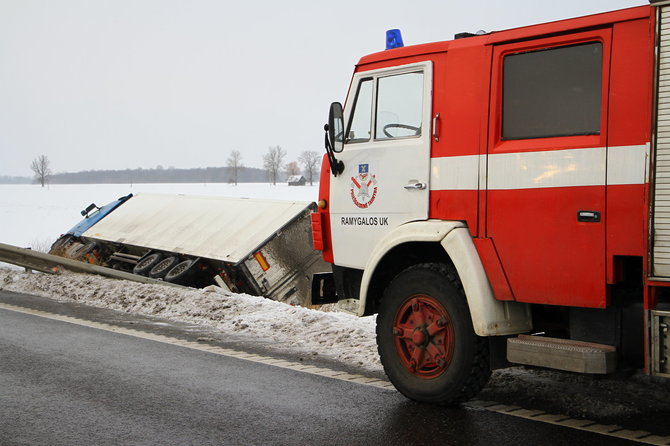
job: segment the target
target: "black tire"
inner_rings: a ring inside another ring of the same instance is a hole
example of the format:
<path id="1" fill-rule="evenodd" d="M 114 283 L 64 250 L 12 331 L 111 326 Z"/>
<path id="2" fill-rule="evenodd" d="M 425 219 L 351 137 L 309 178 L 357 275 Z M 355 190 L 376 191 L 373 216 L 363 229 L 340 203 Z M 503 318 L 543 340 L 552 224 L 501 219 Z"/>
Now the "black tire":
<path id="1" fill-rule="evenodd" d="M 196 263 L 196 260 L 192 259 L 188 259 L 177 264 L 168 271 L 164 278 L 164 280 L 168 282 L 181 284 L 185 284 L 192 275 L 194 271 Z"/>
<path id="2" fill-rule="evenodd" d="M 156 264 L 162 260 L 163 255 L 159 253 L 154 253 L 145 256 L 141 258 L 133 268 L 133 273 L 146 276 Z"/>
<path id="3" fill-rule="evenodd" d="M 490 375 L 488 340 L 474 334 L 470 312 L 460 283 L 453 267 L 441 264 L 420 264 L 404 270 L 393 279 L 385 291 L 377 321 L 377 339 L 378 349 L 386 374 L 397 389 L 407 397 L 416 401 L 447 405 L 457 404 L 472 398 L 486 385 Z"/>
<path id="4" fill-rule="evenodd" d="M 84 243 L 80 242 L 70 245 L 66 251 L 66 257 L 70 257 L 70 258 L 75 260 L 79 260 L 83 259 L 86 255 L 90 253 L 94 250 L 96 246 L 96 242 L 88 242 Z"/>
<path id="5" fill-rule="evenodd" d="M 154 278 L 160 278 L 164 277 L 167 272 L 178 263 L 179 259 L 177 257 L 171 256 L 172 257 L 167 257 L 157 263 L 153 267 L 149 272 L 149 277 Z"/>

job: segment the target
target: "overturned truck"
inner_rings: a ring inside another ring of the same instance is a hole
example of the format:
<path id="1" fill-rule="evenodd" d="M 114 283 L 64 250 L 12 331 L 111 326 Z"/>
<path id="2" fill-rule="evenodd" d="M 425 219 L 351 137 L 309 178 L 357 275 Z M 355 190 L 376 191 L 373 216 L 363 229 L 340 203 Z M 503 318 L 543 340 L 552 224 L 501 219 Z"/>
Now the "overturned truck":
<path id="1" fill-rule="evenodd" d="M 82 211 L 83 220 L 62 236 L 52 245 L 50 253 L 187 286 L 202 287 L 215 284 L 231 291 L 265 296 L 274 300 L 300 305 L 309 305 L 312 273 L 327 271 L 328 267 L 312 246 L 310 215 L 315 209 L 315 203 L 290 201 L 152 194 L 130 194 L 101 207 L 92 204 Z"/>

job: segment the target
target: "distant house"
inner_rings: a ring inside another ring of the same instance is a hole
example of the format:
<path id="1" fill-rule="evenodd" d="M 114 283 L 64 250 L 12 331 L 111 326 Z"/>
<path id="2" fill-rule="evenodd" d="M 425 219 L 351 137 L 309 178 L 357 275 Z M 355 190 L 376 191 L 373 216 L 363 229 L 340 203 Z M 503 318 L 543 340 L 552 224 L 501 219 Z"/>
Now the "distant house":
<path id="1" fill-rule="evenodd" d="M 287 181 L 289 186 L 304 186 L 306 183 L 306 179 L 304 176 L 298 175 L 291 175 L 293 176 L 289 176 Z"/>

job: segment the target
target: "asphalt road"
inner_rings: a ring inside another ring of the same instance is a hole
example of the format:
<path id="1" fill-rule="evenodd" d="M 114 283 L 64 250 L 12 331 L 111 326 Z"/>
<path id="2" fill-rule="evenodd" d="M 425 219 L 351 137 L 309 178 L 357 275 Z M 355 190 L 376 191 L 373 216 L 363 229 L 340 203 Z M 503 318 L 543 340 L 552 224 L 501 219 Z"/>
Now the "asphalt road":
<path id="1" fill-rule="evenodd" d="M 397 392 L 261 364 L 4 309 L 0 309 L 0 445 L 208 445 L 212 444 L 249 445 L 257 444 L 324 445 L 405 445 L 409 444 L 498 445 L 538 444 L 547 445 L 605 445 L 634 444 L 623 440 L 471 408 L 442 408 L 409 402 Z M 199 335 L 186 327 L 153 323 L 146 319 L 28 296 L 0 291 L 0 302 L 20 303 L 64 314 L 85 314 L 91 319 L 115 320 L 118 325 L 126 324 L 186 338 Z"/>

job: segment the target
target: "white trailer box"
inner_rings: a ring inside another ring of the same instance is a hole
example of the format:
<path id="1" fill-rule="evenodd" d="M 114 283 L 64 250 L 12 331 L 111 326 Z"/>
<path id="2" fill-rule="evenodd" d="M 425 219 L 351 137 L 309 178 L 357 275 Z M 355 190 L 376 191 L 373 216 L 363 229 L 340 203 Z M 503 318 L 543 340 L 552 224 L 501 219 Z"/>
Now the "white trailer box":
<path id="1" fill-rule="evenodd" d="M 139 194 L 129 198 L 82 233 L 79 242 L 97 245 L 100 261 L 113 266 L 118 259 L 139 259 L 153 252 L 177 256 L 183 259 L 197 259 L 218 275 L 226 278 L 226 284 L 232 288 L 286 302 L 300 304 L 308 304 L 312 273 L 328 271 L 328 266 L 312 246 L 310 214 L 315 208 L 315 203 L 290 201 L 198 196 L 150 194 Z"/>

